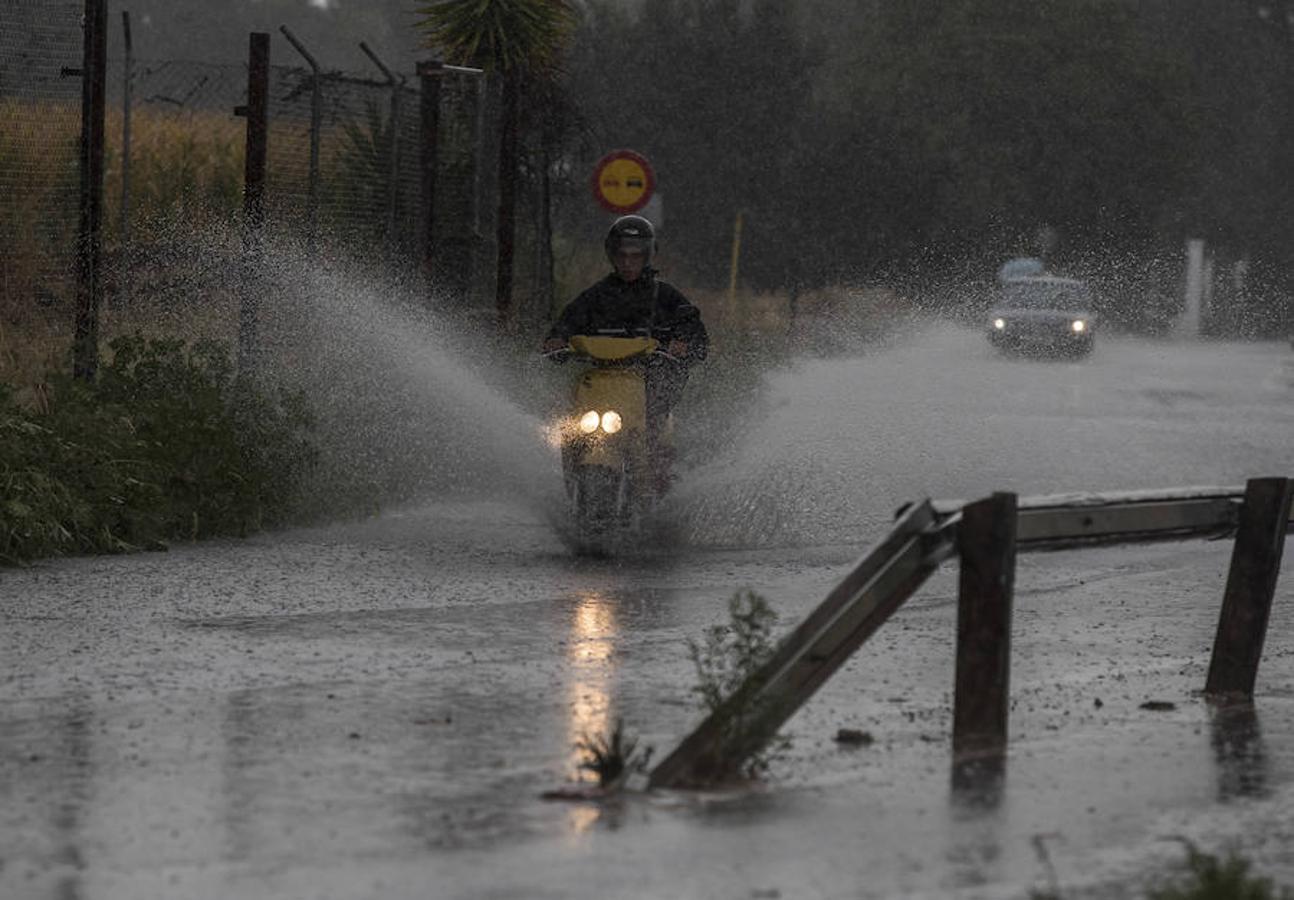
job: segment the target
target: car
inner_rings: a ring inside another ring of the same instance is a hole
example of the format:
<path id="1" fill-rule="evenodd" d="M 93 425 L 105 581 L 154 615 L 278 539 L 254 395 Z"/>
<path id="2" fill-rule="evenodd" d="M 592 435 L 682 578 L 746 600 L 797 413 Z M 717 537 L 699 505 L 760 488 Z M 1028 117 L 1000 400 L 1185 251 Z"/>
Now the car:
<path id="1" fill-rule="evenodd" d="M 999 268 L 997 276 L 1000 282 L 1015 278 L 1045 275 L 1045 265 L 1042 260 L 1034 257 L 1017 257 L 1008 260 Z"/>
<path id="2" fill-rule="evenodd" d="M 1000 349 L 1056 355 L 1086 355 L 1092 351 L 1096 322 L 1091 288 L 1082 280 L 1052 275 L 1038 275 L 1002 279 L 996 289 L 988 316 L 988 336 L 991 343 Z"/>

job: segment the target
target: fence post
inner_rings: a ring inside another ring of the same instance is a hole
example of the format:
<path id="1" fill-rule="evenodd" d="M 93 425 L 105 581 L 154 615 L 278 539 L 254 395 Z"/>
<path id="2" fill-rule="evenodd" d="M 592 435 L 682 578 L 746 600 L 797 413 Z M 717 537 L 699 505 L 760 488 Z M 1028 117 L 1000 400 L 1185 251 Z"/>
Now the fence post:
<path id="1" fill-rule="evenodd" d="M 385 248 L 388 265 L 393 265 L 396 257 L 395 249 L 397 244 L 398 218 L 398 195 L 400 128 L 400 94 L 404 84 L 404 77 L 397 78 L 394 74 L 365 42 L 361 41 L 359 45 L 361 49 L 379 69 L 384 75 L 391 90 L 390 110 L 389 114 L 390 132 L 388 152 L 387 191 L 387 204 L 385 230 Z"/>
<path id="2" fill-rule="evenodd" d="M 443 63 L 437 59 L 417 63 L 417 74 L 420 80 L 421 163 L 420 168 L 422 223 L 423 230 L 422 261 L 425 274 L 431 278 L 436 255 L 435 210 L 438 165 L 439 115 Z"/>
<path id="3" fill-rule="evenodd" d="M 1011 624 L 1016 552 L 1017 498 L 1014 493 L 995 493 L 989 498 L 964 506 L 957 536 L 960 561 L 953 743 L 953 755 L 1004 750 L 1007 740 Z"/>
<path id="4" fill-rule="evenodd" d="M 133 74 L 133 46 L 129 11 L 123 10 L 122 17 L 124 48 L 123 97 L 122 106 L 122 171 L 120 223 L 120 240 L 123 247 L 129 243 L 130 235 L 130 201 L 131 127 Z M 128 285 L 128 279 L 123 279 L 123 284 Z"/>
<path id="5" fill-rule="evenodd" d="M 245 160 L 244 213 L 244 248 L 248 257 L 257 261 L 262 248 L 268 141 L 268 94 L 270 45 L 269 34 L 256 32 L 249 36 L 248 104 L 242 111 L 247 117 Z M 241 374 L 247 374 L 254 370 L 258 346 L 257 330 L 258 304 L 256 289 L 249 276 L 245 276 L 241 289 L 239 324 L 239 369 Z"/>
<path id="6" fill-rule="evenodd" d="M 322 100 L 321 69 L 314 57 L 284 24 L 279 30 L 289 42 L 307 62 L 312 72 L 311 118 L 308 185 L 308 230 L 307 234 L 308 248 L 313 252 L 317 239 L 320 177 L 319 162 L 322 121 Z"/>
<path id="7" fill-rule="evenodd" d="M 501 72 L 502 88 L 500 123 L 500 143 L 498 167 L 496 238 L 496 270 L 495 303 L 498 323 L 505 331 L 512 331 L 516 325 L 513 293 L 516 232 L 516 201 L 519 176 L 518 165 L 519 141 L 519 118 L 521 99 L 521 75 L 515 71 Z"/>
<path id="8" fill-rule="evenodd" d="M 1292 491 L 1290 480 L 1285 478 L 1250 479 L 1247 483 L 1205 689 L 1208 696 L 1252 698 L 1289 521 Z"/>
<path id="9" fill-rule="evenodd" d="M 85 0 L 83 34 L 82 95 L 82 124 L 80 144 L 80 215 L 78 241 L 77 302 L 73 348 L 73 375 L 80 379 L 93 380 L 97 366 L 98 318 L 102 287 L 100 277 L 104 162 L 107 0 Z"/>

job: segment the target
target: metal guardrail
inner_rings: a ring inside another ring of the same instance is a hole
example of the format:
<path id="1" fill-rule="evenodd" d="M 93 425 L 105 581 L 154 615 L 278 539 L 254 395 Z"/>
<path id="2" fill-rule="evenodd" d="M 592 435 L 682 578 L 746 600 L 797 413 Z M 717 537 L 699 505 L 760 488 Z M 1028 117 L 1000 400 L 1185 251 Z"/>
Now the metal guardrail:
<path id="1" fill-rule="evenodd" d="M 815 610 L 779 644 L 772 657 L 649 773 L 648 787 L 674 787 L 705 783 L 724 776 L 773 738 L 781 725 L 947 560 L 960 556 L 957 674 L 953 744 L 955 755 L 1005 747 L 1009 684 L 1010 626 L 1016 552 L 1117 544 L 1237 536 L 1205 693 L 1251 698 L 1286 532 L 1292 529 L 1290 479 L 1253 479 L 1244 488 L 1219 487 L 1017 498 L 1012 494 L 997 494 L 975 503 L 923 501 L 901 509 L 894 527 L 854 568 Z"/>
<path id="2" fill-rule="evenodd" d="M 1196 537 L 1223 537 L 1235 530 L 1246 489 L 1242 487 L 1206 487 L 1094 494 L 1065 494 L 1023 498 L 1018 501 L 1017 543 L 1021 550 L 1069 548 L 1105 544 L 1177 540 Z M 950 516 L 961 510 L 964 503 L 943 501 L 933 504 L 937 515 Z"/>

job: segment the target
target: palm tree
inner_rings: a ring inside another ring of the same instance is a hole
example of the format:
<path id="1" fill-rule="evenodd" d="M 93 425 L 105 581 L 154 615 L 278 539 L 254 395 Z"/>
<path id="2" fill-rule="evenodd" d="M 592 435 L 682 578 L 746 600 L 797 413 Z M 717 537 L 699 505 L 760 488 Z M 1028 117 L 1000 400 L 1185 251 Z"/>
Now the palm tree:
<path id="1" fill-rule="evenodd" d="M 496 307 L 501 325 L 511 323 L 518 164 L 519 101 L 523 77 L 547 78 L 557 70 L 564 50 L 578 20 L 573 0 L 436 0 L 418 7 L 421 29 L 425 32 L 428 44 L 443 51 L 447 63 L 481 66 L 503 78 L 501 138 L 499 153 L 499 198 L 498 202 Z"/>

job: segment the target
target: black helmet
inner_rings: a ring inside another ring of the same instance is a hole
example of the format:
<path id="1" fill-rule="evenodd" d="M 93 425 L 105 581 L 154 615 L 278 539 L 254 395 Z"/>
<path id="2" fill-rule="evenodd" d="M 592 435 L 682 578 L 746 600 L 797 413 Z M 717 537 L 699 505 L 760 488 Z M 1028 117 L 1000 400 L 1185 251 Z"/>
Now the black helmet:
<path id="1" fill-rule="evenodd" d="M 623 246 L 637 246 L 643 249 L 645 256 L 644 264 L 650 264 L 655 251 L 655 233 L 651 222 L 642 216 L 628 215 L 619 218 L 611 225 L 604 243 L 606 255 L 613 264 L 616 251 Z"/>

